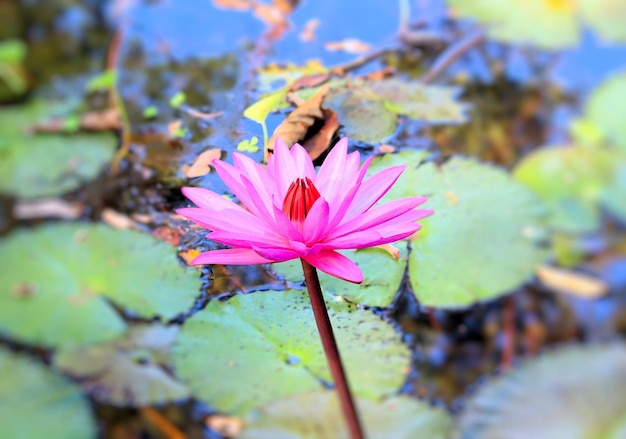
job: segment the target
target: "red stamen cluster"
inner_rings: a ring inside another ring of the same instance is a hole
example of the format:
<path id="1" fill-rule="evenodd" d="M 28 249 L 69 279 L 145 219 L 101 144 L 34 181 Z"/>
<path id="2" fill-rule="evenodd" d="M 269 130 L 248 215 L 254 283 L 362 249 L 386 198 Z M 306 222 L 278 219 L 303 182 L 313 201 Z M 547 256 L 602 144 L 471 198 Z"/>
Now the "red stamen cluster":
<path id="1" fill-rule="evenodd" d="M 311 180 L 307 177 L 306 179 L 299 178 L 292 182 L 287 192 L 284 200 L 282 209 L 292 221 L 299 222 L 303 222 L 307 215 L 310 211 L 315 201 L 320 198 L 320 194 Z"/>

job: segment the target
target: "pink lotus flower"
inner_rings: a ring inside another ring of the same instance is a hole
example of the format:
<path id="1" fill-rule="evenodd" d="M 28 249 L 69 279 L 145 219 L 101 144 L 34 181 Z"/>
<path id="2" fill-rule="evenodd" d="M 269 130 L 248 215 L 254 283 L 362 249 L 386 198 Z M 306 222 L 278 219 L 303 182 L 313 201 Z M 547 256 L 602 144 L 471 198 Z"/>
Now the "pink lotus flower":
<path id="1" fill-rule="evenodd" d="M 204 252 L 192 261 L 193 265 L 208 264 L 254 264 L 279 262 L 300 258 L 328 274 L 356 283 L 363 281 L 362 272 L 354 262 L 336 251 L 340 249 L 358 249 L 390 243 L 408 237 L 421 228 L 415 221 L 434 213 L 430 210 L 418 210 L 414 208 L 428 200 L 423 197 L 412 197 L 374 206 L 399 178 L 406 166 L 395 166 L 382 171 L 363 181 L 372 157 L 359 170 L 360 156 L 358 152 L 347 155 L 348 142 L 345 137 L 331 150 L 317 174 L 306 150 L 297 143 L 290 149 L 279 139 L 265 169 L 245 155 L 234 153 L 234 167 L 220 160 L 214 160 L 213 164 L 221 178 L 243 204 L 244 208 L 211 191 L 200 188 L 186 187 L 182 189 L 185 196 L 199 207 L 178 209 L 177 213 L 212 231 L 207 238 L 235 248 Z"/>

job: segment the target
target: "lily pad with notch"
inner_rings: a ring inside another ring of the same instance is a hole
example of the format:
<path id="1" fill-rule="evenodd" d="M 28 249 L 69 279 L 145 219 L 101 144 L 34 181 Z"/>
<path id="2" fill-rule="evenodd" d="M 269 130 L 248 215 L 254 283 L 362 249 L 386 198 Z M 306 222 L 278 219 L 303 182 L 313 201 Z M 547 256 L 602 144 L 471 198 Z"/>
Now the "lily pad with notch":
<path id="1" fill-rule="evenodd" d="M 319 271 L 320 284 L 326 293 L 342 297 L 351 302 L 369 306 L 384 307 L 389 306 L 398 291 L 406 266 L 408 255 L 406 243 L 401 242 L 395 244 L 401 254 L 396 260 L 385 250 L 378 248 L 372 248 L 356 250 L 349 250 L 340 252 L 359 265 L 365 278 L 361 284 L 353 284 Z M 288 262 L 278 263 L 273 265 L 274 270 L 285 277 L 289 282 L 303 282 L 302 266 L 299 260 L 293 260 Z"/>
<path id="2" fill-rule="evenodd" d="M 369 172 L 373 173 L 393 165 L 406 164 L 408 168 L 382 201 L 411 196 L 425 196 L 430 198 L 422 207 L 435 210 L 433 215 L 420 221 L 423 227 L 412 239 L 412 250 L 409 256 L 409 272 L 411 284 L 418 299 L 422 305 L 440 307 L 464 307 L 483 300 L 496 298 L 514 289 L 532 276 L 536 267 L 545 260 L 548 254 L 541 244 L 545 237 L 544 220 L 545 206 L 533 193 L 501 169 L 464 157 L 453 157 L 441 165 L 431 162 L 422 163 L 425 153 L 407 151 L 399 154 L 387 155 L 374 159 Z"/>
<path id="3" fill-rule="evenodd" d="M 251 409 L 291 395 L 323 388 L 331 379 L 306 291 L 287 290 L 283 291 L 261 291 L 233 297 L 227 301 L 213 301 L 204 309 L 186 320 L 175 342 L 172 353 L 175 372 L 188 386 L 195 397 L 221 411 L 242 415 Z M 369 310 L 360 309 L 355 305 L 328 297 L 326 302 L 351 385 L 355 394 L 371 398 L 376 398 L 394 393 L 404 381 L 410 359 L 409 351 L 393 328 Z"/>
<path id="4" fill-rule="evenodd" d="M 126 324 L 108 300 L 138 317 L 170 319 L 188 310 L 199 293 L 200 281 L 197 272 L 178 265 L 173 247 L 148 235 L 128 230 L 117 230 L 102 225 L 76 224 L 47 225 L 31 230 L 18 230 L 0 242 L 0 256 L 4 262 L 3 275 L 0 279 L 0 331 L 7 337 L 28 343 L 51 347 L 86 344 L 108 341 L 120 336 L 126 331 Z"/>

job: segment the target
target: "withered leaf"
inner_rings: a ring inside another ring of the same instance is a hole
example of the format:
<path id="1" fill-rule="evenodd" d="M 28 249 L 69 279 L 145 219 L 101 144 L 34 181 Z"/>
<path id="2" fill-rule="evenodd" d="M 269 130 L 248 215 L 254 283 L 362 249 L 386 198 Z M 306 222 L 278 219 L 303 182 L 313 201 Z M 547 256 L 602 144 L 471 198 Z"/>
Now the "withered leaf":
<path id="1" fill-rule="evenodd" d="M 309 154 L 312 160 L 315 160 L 327 150 L 334 135 L 340 125 L 337 115 L 334 111 L 327 109 L 323 109 L 324 121 L 324 125 L 312 136 L 304 141 L 303 145 Z"/>
<path id="2" fill-rule="evenodd" d="M 184 174 L 187 178 L 192 178 L 201 176 L 209 173 L 211 169 L 210 166 L 213 160 L 221 158 L 221 149 L 211 149 L 205 151 L 198 155 L 191 166 L 184 166 L 182 170 Z"/>
<path id="3" fill-rule="evenodd" d="M 289 114 L 286 118 L 276 129 L 266 145 L 266 158 L 270 148 L 272 148 L 277 138 L 280 138 L 289 146 L 304 140 L 308 131 L 316 122 L 324 120 L 324 114 L 321 107 L 322 102 L 328 92 L 328 85 L 321 87 L 313 96 Z"/>

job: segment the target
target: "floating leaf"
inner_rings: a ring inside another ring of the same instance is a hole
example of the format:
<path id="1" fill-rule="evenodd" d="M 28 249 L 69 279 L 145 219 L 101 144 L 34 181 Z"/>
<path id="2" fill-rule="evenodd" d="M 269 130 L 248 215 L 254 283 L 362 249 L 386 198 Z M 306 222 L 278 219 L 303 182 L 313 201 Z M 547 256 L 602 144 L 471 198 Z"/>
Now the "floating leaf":
<path id="1" fill-rule="evenodd" d="M 514 172 L 515 177 L 535 192 L 550 208 L 550 222 L 553 227 L 570 232 L 591 232 L 599 226 L 599 202 L 603 202 L 616 214 L 626 219 L 626 212 L 622 201 L 626 195 L 626 186 L 623 181 L 626 170 L 626 156 L 610 149 L 569 147 L 539 149 L 524 159 L 517 167 Z"/>
<path id="2" fill-rule="evenodd" d="M 409 82 L 396 79 L 386 79 L 377 81 L 369 81 L 354 85 L 353 88 L 333 88 L 325 101 L 324 105 L 338 113 L 339 120 L 344 126 L 344 135 L 365 142 L 379 142 L 393 134 L 397 125 L 397 115 L 403 115 L 418 119 L 432 124 L 459 123 L 465 122 L 467 106 L 454 101 L 458 90 L 450 87 L 434 86 L 425 85 L 417 82 Z"/>
<path id="3" fill-rule="evenodd" d="M 320 272 L 319 277 L 323 290 L 330 294 L 343 297 L 351 302 L 372 306 L 383 307 L 389 306 L 397 292 L 403 276 L 407 261 L 407 251 L 405 243 L 398 243 L 401 253 L 399 258 L 395 259 L 385 250 L 378 248 L 344 251 L 340 252 L 359 265 L 364 275 L 364 281 L 360 284 L 354 284 Z M 291 282 L 303 282 L 302 268 L 299 259 L 273 265 L 274 269 L 279 273 L 284 275 Z"/>
<path id="4" fill-rule="evenodd" d="M 261 406 L 278 398 L 320 388 L 320 379 L 329 382 L 331 378 L 316 327 L 307 293 L 303 291 L 288 290 L 259 292 L 234 297 L 226 302 L 213 301 L 203 310 L 186 320 L 173 348 L 173 358 L 176 373 L 189 387 L 196 397 L 222 411 L 242 414 L 254 407 Z M 346 302 L 329 299 L 327 305 L 352 389 L 357 394 L 374 398 L 395 392 L 403 381 L 409 359 L 408 348 L 401 343 L 399 334 L 370 311 L 359 308 Z"/>
<path id="5" fill-rule="evenodd" d="M 88 402 L 78 387 L 67 379 L 52 372 L 43 365 L 23 355 L 17 354 L 4 349 L 0 349 L 0 409 L 0 435 L 4 438 L 88 439 L 96 437 L 97 431 Z"/>
<path id="6" fill-rule="evenodd" d="M 624 19 L 626 16 L 626 3 L 622 0 L 577 0 L 584 20 L 598 34 L 604 39 L 613 42 L 626 42 L 626 26 L 624 26 Z"/>
<path id="7" fill-rule="evenodd" d="M 45 114 L 46 106 L 41 101 L 22 106 L 0 109 L 0 130 L 4 134 L 0 139 L 0 191 L 27 198 L 55 196 L 77 188 L 83 182 L 96 176 L 113 156 L 116 144 L 115 137 L 110 133 L 66 135 L 50 134 L 43 135 L 39 134 L 28 135 L 23 132 Z"/>
<path id="8" fill-rule="evenodd" d="M 169 349 L 179 329 L 175 326 L 167 327 L 159 324 L 133 326 L 125 338 L 108 343 L 96 344 L 83 347 L 61 349 L 54 357 L 55 366 L 66 373 L 85 381 L 82 386 L 98 400 L 112 405 L 138 407 L 180 400 L 188 397 L 188 390 L 163 369 L 169 365 Z"/>
<path id="9" fill-rule="evenodd" d="M 245 139 L 239 142 L 237 146 L 238 151 L 255 153 L 259 150 L 258 141 L 260 139 L 256 136 L 254 136 L 250 139 Z"/>
<path id="10" fill-rule="evenodd" d="M 377 142 L 388 138 L 395 132 L 397 125 L 397 115 L 387 110 L 384 102 L 358 89 L 354 90 L 347 89 L 339 92 L 335 92 L 326 99 L 325 105 L 337 113 L 340 122 L 343 126 L 343 134 L 352 139 L 364 142 Z"/>
<path id="11" fill-rule="evenodd" d="M 414 241 L 409 260 L 409 273 L 414 292 L 421 303 L 428 306 L 449 307 L 468 306 L 478 301 L 497 297 L 515 288 L 533 275 L 535 269 L 548 255 L 537 244 L 538 239 L 543 237 L 541 225 L 543 206 L 525 187 L 514 180 L 504 171 L 469 159 L 454 157 L 440 167 L 432 163 L 419 164 L 424 155 L 413 151 L 376 158 L 372 163 L 370 174 L 396 164 L 407 164 L 408 168 L 388 194 L 386 199 L 395 199 L 410 196 L 426 196 L 430 199 L 423 207 L 435 210 L 434 215 L 421 221 L 423 227 Z"/>
<path id="12" fill-rule="evenodd" d="M 184 92 L 179 92 L 170 98 L 169 103 L 172 108 L 178 108 L 185 103 L 186 99 L 186 96 Z"/>
<path id="13" fill-rule="evenodd" d="M 304 393 L 277 400 L 249 413 L 245 419 L 245 429 L 238 438 L 243 439 L 344 439 L 349 437 L 336 395 L 330 391 L 317 391 Z M 357 403 L 367 437 L 371 439 L 413 439 L 417 437 L 432 439 L 444 439 L 449 437 L 451 421 L 446 412 L 405 396 L 396 396 L 380 401 L 374 401 L 358 397 Z"/>
<path id="14" fill-rule="evenodd" d="M 591 122 L 599 129 L 610 142 L 626 150 L 626 125 L 624 122 L 624 104 L 626 101 L 626 72 L 622 72 L 612 76 L 595 89 L 591 95 L 586 105 L 586 113 Z"/>
<path id="15" fill-rule="evenodd" d="M 622 438 L 626 427 L 626 354 L 626 349 L 621 343 L 612 345 L 576 346 L 561 349 L 527 362 L 517 369 L 493 380 L 482 388 L 468 400 L 467 405 L 459 421 L 460 439 L 479 439 L 496 438 L 501 439 L 534 438 L 551 439 L 574 438 Z"/>
<path id="16" fill-rule="evenodd" d="M 263 91 L 268 91 L 277 87 L 285 87 L 290 86 L 302 78 L 309 76 L 322 75 L 327 73 L 328 69 L 318 60 L 307 60 L 304 65 L 298 66 L 293 64 L 279 65 L 271 63 L 259 70 L 258 74 L 259 88 Z"/>
<path id="17" fill-rule="evenodd" d="M 215 148 L 204 151 L 197 156 L 191 166 L 185 166 L 182 170 L 184 174 L 187 178 L 193 178 L 205 175 L 211 171 L 211 165 L 213 160 L 221 158 L 222 152 L 220 149 Z"/>
<path id="18" fill-rule="evenodd" d="M 27 51 L 27 45 L 22 41 L 18 39 L 9 39 L 1 42 L 0 45 L 0 63 L 21 63 L 25 59 Z"/>
<path id="19" fill-rule="evenodd" d="M 504 2 L 491 0 L 448 0 L 447 2 L 460 17 L 474 19 L 485 25 L 491 37 L 500 41 L 515 43 L 527 43 L 546 49 L 559 49 L 576 45 L 579 40 L 579 27 L 576 4 L 575 0 L 513 0 Z"/>
<path id="20" fill-rule="evenodd" d="M 434 124 L 462 123 L 467 120 L 466 112 L 467 106 L 456 101 L 456 97 L 459 93 L 459 89 L 454 87 L 427 85 L 417 82 L 409 82 L 398 79 L 391 78 L 378 81 L 373 81 L 366 83 L 365 88 L 373 93 L 383 100 L 388 108 L 396 113 L 425 121 Z"/>
<path id="21" fill-rule="evenodd" d="M 604 187 L 600 197 L 603 204 L 609 211 L 623 222 L 626 222 L 626 192 L 626 155 L 620 155 L 618 160 L 617 155 L 612 163 L 613 167 L 613 174 L 611 179 L 606 187 Z"/>
<path id="22" fill-rule="evenodd" d="M 149 119 L 150 119 L 154 118 L 158 116 L 159 111 L 157 107 L 153 105 L 151 105 L 144 108 L 142 113 L 144 118 Z"/>
<path id="23" fill-rule="evenodd" d="M 243 114 L 246 117 L 263 125 L 265 124 L 265 121 L 268 116 L 277 106 L 279 102 L 283 100 L 288 90 L 284 89 L 268 95 L 246 108 Z"/>
<path id="24" fill-rule="evenodd" d="M 303 103 L 290 113 L 281 124 L 277 126 L 268 142 L 268 147 L 273 149 L 276 138 L 280 138 L 289 146 L 304 140 L 309 129 L 316 122 L 325 120 L 321 105 L 328 91 L 328 86 L 322 86 L 312 97 Z"/>
<path id="25" fill-rule="evenodd" d="M 117 74 L 116 70 L 112 69 L 108 69 L 94 77 L 88 82 L 86 87 L 87 91 L 91 92 L 101 90 L 114 90 L 117 78 Z"/>
<path id="26" fill-rule="evenodd" d="M 189 309 L 198 293 L 199 283 L 196 271 L 184 269 L 177 264 L 173 247 L 148 235 L 128 230 L 116 230 L 100 225 L 56 224 L 37 228 L 32 231 L 21 230 L 0 241 L 0 254 L 3 261 L 3 274 L 0 278 L 0 331 L 20 341 L 54 347 L 70 344 L 85 344 L 111 340 L 121 335 L 127 326 L 105 298 L 141 317 L 150 318 L 157 316 L 169 319 Z"/>
<path id="27" fill-rule="evenodd" d="M 579 297 L 588 298 L 595 298 L 603 296 L 608 293 L 608 283 L 593 276 L 547 265 L 544 265 L 537 268 L 536 273 L 538 279 L 546 286 L 554 290 Z"/>

